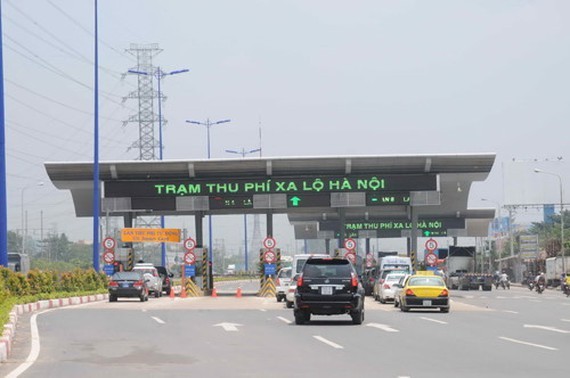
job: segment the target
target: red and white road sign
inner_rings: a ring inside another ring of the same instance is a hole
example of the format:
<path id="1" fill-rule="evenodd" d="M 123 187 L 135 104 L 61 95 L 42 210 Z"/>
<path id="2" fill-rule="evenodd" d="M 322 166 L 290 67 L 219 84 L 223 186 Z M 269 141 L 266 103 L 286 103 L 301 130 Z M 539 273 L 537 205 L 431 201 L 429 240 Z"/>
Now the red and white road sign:
<path id="1" fill-rule="evenodd" d="M 343 256 L 346 258 L 354 264 L 356 263 L 356 254 L 352 252 L 348 252 Z"/>
<path id="2" fill-rule="evenodd" d="M 263 246 L 267 249 L 272 249 L 274 248 L 276 244 L 276 240 L 272 237 L 266 237 L 263 241 Z"/>
<path id="3" fill-rule="evenodd" d="M 438 244 L 437 241 L 432 238 L 431 238 L 427 240 L 425 244 L 425 248 L 429 251 L 433 251 L 437 249 L 438 248 Z"/>
<path id="4" fill-rule="evenodd" d="M 276 259 L 276 253 L 271 250 L 269 250 L 265 252 L 263 258 L 266 263 L 270 264 L 275 263 Z"/>
<path id="5" fill-rule="evenodd" d="M 356 242 L 354 239 L 350 238 L 347 238 L 344 243 L 344 247 L 348 250 L 354 250 L 356 247 Z"/>
<path id="6" fill-rule="evenodd" d="M 373 266 L 374 262 L 374 258 L 372 253 L 368 253 L 367 255 L 366 253 L 366 266 L 367 268 L 371 268 Z"/>
<path id="7" fill-rule="evenodd" d="M 427 254 L 425 258 L 427 264 L 431 266 L 436 265 L 438 259 L 436 255 L 436 254 L 430 252 L 430 253 Z"/>
<path id="8" fill-rule="evenodd" d="M 195 263 L 196 261 L 196 256 L 193 252 L 189 251 L 184 255 L 184 262 L 189 265 L 191 265 Z"/>
<path id="9" fill-rule="evenodd" d="M 115 260 L 114 255 L 115 254 L 111 251 L 106 251 L 103 255 L 103 259 L 106 264 L 113 264 Z"/>
<path id="10" fill-rule="evenodd" d="M 106 250 L 112 250 L 115 248 L 116 244 L 115 240 L 113 238 L 109 237 L 108 237 L 103 240 L 103 245 Z"/>
<path id="11" fill-rule="evenodd" d="M 194 239 L 190 238 L 189 238 L 184 241 L 184 248 L 188 251 L 192 251 L 194 250 L 196 246 L 196 242 Z"/>

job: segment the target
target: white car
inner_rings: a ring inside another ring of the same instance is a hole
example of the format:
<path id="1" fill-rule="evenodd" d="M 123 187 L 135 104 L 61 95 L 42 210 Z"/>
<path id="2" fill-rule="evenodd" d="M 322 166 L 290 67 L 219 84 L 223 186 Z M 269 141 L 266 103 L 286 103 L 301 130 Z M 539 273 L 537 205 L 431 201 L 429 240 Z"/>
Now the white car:
<path id="1" fill-rule="evenodd" d="M 148 286 L 149 292 L 153 292 L 156 299 L 162 295 L 162 279 L 159 274 L 157 269 L 151 264 L 135 264 L 132 271 L 140 271 L 143 275 Z"/>
<path id="2" fill-rule="evenodd" d="M 286 303 L 286 307 L 289 308 L 293 308 L 294 303 L 295 299 L 295 293 L 297 285 L 297 281 L 300 275 L 301 274 L 296 274 L 291 280 L 287 289 L 286 294 L 286 299 L 285 297 Z"/>
<path id="3" fill-rule="evenodd" d="M 395 296 L 393 295 L 395 294 L 392 286 L 400 281 L 407 273 L 399 272 L 398 273 L 394 272 L 395 273 L 388 273 L 382 283 L 378 282 L 377 287 L 375 291 L 375 296 L 374 298 L 382 303 L 386 303 L 386 301 L 390 300 L 394 300 Z"/>
<path id="4" fill-rule="evenodd" d="M 287 290 L 290 282 L 291 282 L 292 271 L 292 267 L 287 267 L 279 270 L 277 274 L 276 283 L 276 299 L 278 303 L 285 299 Z"/>

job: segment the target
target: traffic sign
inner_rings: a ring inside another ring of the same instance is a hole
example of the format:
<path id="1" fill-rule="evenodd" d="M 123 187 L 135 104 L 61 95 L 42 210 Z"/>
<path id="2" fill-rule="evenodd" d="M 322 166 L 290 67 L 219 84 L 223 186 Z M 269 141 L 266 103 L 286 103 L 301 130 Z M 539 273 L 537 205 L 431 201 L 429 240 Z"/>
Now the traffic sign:
<path id="1" fill-rule="evenodd" d="M 184 260 L 185 264 L 191 265 L 195 263 L 196 261 L 196 256 L 193 252 L 189 251 L 184 255 Z"/>
<path id="2" fill-rule="evenodd" d="M 276 273 L 276 264 L 264 264 L 264 274 L 267 275 L 275 275 Z"/>
<path id="3" fill-rule="evenodd" d="M 116 244 L 115 240 L 113 238 L 109 237 L 108 237 L 103 240 L 103 245 L 106 250 L 111 250 L 115 248 Z"/>
<path id="4" fill-rule="evenodd" d="M 351 251 L 355 249 L 356 247 L 356 243 L 354 239 L 350 238 L 346 239 L 345 240 L 344 245 L 347 250 L 351 250 Z"/>
<path id="5" fill-rule="evenodd" d="M 105 274 L 110 276 L 114 274 L 115 271 L 114 266 L 115 265 L 110 264 L 106 264 L 103 266 L 103 270 Z"/>
<path id="6" fill-rule="evenodd" d="M 196 269 L 195 265 L 185 265 L 184 268 L 184 276 L 187 277 L 194 277 L 196 274 Z"/>
<path id="7" fill-rule="evenodd" d="M 435 265 L 436 264 L 438 259 L 435 253 L 431 252 L 427 254 L 425 258 L 427 264 L 431 266 Z"/>
<path id="8" fill-rule="evenodd" d="M 431 238 L 427 240 L 425 244 L 425 248 L 429 251 L 433 251 L 437 249 L 438 248 L 438 244 L 437 241 Z"/>
<path id="9" fill-rule="evenodd" d="M 352 252 L 348 252 L 343 256 L 346 258 L 352 263 L 355 264 L 356 262 L 356 254 Z"/>
<path id="10" fill-rule="evenodd" d="M 268 249 L 272 249 L 274 248 L 276 244 L 276 240 L 274 238 L 270 237 L 266 237 L 263 241 L 263 246 Z"/>
<path id="11" fill-rule="evenodd" d="M 114 258 L 114 253 L 111 251 L 108 250 L 104 252 L 103 257 L 104 262 L 108 264 L 113 264 L 115 259 Z"/>
<path id="12" fill-rule="evenodd" d="M 263 258 L 266 263 L 271 264 L 275 262 L 276 260 L 276 253 L 271 250 L 269 250 L 265 252 Z"/>
<path id="13" fill-rule="evenodd" d="M 184 242 L 184 248 L 189 252 L 194 250 L 196 246 L 196 242 L 195 240 L 191 238 L 187 238 Z"/>

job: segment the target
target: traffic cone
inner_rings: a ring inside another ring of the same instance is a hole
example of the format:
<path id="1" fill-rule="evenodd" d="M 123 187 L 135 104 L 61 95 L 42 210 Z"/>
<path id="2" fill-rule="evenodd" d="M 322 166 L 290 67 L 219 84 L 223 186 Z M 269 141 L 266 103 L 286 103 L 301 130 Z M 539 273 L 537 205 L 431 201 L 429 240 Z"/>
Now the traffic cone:
<path id="1" fill-rule="evenodd" d="M 182 286 L 181 289 L 181 293 L 180 297 L 182 298 L 186 298 L 187 296 L 186 290 L 184 286 Z"/>
<path id="2" fill-rule="evenodd" d="M 241 287 L 238 287 L 236 292 L 236 296 L 237 298 L 241 298 L 242 296 L 242 291 Z"/>
<path id="3" fill-rule="evenodd" d="M 171 299 L 175 298 L 174 288 L 171 287 L 170 291 L 169 296 Z"/>
<path id="4" fill-rule="evenodd" d="M 210 296 L 214 297 L 218 297 L 216 288 L 214 287 L 212 291 L 212 295 Z"/>

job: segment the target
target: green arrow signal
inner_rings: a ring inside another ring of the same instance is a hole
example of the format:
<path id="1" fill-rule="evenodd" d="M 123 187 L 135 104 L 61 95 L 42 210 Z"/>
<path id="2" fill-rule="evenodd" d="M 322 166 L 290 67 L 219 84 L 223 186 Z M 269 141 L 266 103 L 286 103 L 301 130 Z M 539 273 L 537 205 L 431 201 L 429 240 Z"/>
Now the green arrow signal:
<path id="1" fill-rule="evenodd" d="M 430 236 L 431 234 L 431 232 L 427 230 L 425 231 L 424 232 L 424 236 Z"/>
<path id="2" fill-rule="evenodd" d="M 295 196 L 293 197 L 291 197 L 290 200 L 293 207 L 297 207 L 301 201 L 301 199 L 299 197 Z"/>

